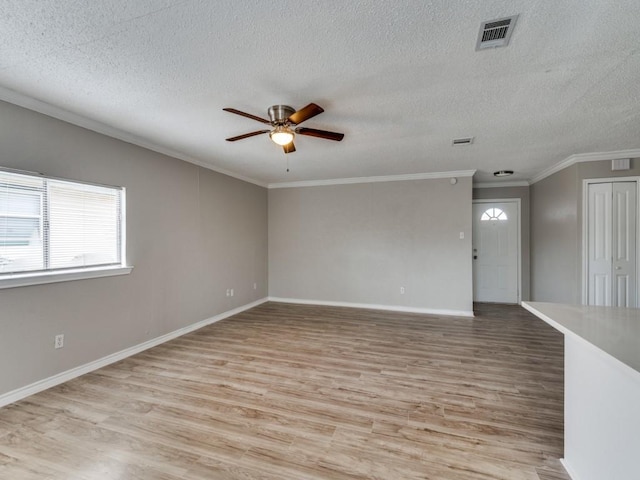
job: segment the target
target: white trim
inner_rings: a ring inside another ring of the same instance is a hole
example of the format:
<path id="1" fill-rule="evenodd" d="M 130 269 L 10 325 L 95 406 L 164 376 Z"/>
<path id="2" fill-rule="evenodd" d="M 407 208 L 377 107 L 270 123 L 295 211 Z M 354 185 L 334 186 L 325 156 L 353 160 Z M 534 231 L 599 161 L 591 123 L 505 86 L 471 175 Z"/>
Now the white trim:
<path id="1" fill-rule="evenodd" d="M 98 133 L 113 138 L 168 156 L 191 163 L 210 170 L 253 184 L 263 187 L 268 185 L 264 182 L 223 169 L 206 162 L 184 154 L 172 149 L 155 144 L 138 136 L 85 117 L 56 106 L 21 94 L 0 85 L 0 100 L 28 109 Z"/>
<path id="2" fill-rule="evenodd" d="M 383 176 L 363 177 L 358 177 L 334 179 L 288 182 L 267 184 L 269 189 L 306 187 L 351 184 L 370 183 L 398 181 L 403 181 L 429 179 L 437 179 L 457 177 L 471 177 L 475 174 L 476 170 L 463 170 L 457 171 L 408 174 Z"/>
<path id="3" fill-rule="evenodd" d="M 0 276 L 0 289 L 14 288 L 27 286 L 79 280 L 122 275 L 128 275 L 132 270 L 133 266 L 110 266 L 108 267 L 100 267 L 59 271 L 50 271 L 31 273 L 4 274 Z"/>
<path id="4" fill-rule="evenodd" d="M 519 181 L 494 182 L 478 183 L 474 183 L 472 188 L 493 188 L 516 187 L 529 187 L 529 182 L 525 180 Z"/>
<path id="5" fill-rule="evenodd" d="M 268 300 L 273 302 L 311 305 L 330 306 L 369 309 L 388 311 L 425 314 L 432 315 L 456 316 L 467 317 L 474 317 L 473 311 L 440 309 L 422 308 L 401 306 L 347 302 L 291 298 L 273 297 L 269 296 Z"/>
<path id="6" fill-rule="evenodd" d="M 606 152 L 600 152 L 576 154 L 569 156 L 564 160 L 544 170 L 533 177 L 529 180 L 529 184 L 533 184 L 576 163 L 609 160 L 624 158 L 636 158 L 640 157 L 640 149 L 629 149 L 631 150 L 626 150 Z"/>
<path id="7" fill-rule="evenodd" d="M 127 233 L 126 200 L 126 188 L 121 186 L 120 203 L 120 257 L 120 261 L 123 266 L 127 266 Z"/>
<path id="8" fill-rule="evenodd" d="M 313 186 L 392 181 L 473 176 L 475 170 L 370 177 L 275 183 L 271 184 L 224 169 L 169 148 L 155 144 L 143 138 L 45 102 L 27 96 L 5 87 L 0 86 L 0 100 L 22 107 L 113 138 L 165 155 L 250 183 L 267 188 L 287 188 Z M 588 161 L 610 160 L 624 158 L 640 158 L 640 148 L 620 151 L 575 154 L 537 174 L 528 181 L 516 182 L 477 184 L 473 188 L 491 188 L 495 186 L 524 186 L 533 184 L 555 173 L 576 163 Z M 493 185 L 485 187 L 480 185 Z M 513 183 L 518 185 L 508 185 Z"/>
<path id="9" fill-rule="evenodd" d="M 521 223 L 522 215 L 521 198 L 499 198 L 497 199 L 473 199 L 471 204 L 480 204 L 485 203 L 489 204 L 494 203 L 516 203 L 518 213 L 517 230 L 517 292 L 517 305 L 522 303 L 522 231 Z M 477 301 L 475 297 L 473 301 Z M 473 238 L 473 232 L 472 234 L 472 240 Z"/>
<path id="10" fill-rule="evenodd" d="M 586 180 L 583 180 L 582 191 L 582 242 L 580 246 L 582 253 L 582 277 L 581 281 L 582 285 L 582 295 L 581 302 L 584 306 L 588 304 L 588 227 L 588 184 Z"/>
<path id="11" fill-rule="evenodd" d="M 34 394 L 68 381 L 80 376 L 121 360 L 206 326 L 242 312 L 266 302 L 267 297 L 222 313 L 201 321 L 120 351 L 66 371 L 9 392 L 0 396 L 0 407 L 13 403 Z"/>
<path id="12" fill-rule="evenodd" d="M 626 177 L 610 177 L 583 179 L 582 188 L 582 242 L 581 246 L 582 252 L 582 305 L 588 305 L 588 212 L 588 185 L 592 184 L 601 183 L 632 182 L 636 182 L 636 203 L 637 215 L 640 215 L 640 176 L 630 176 Z M 640 221 L 636 221 L 636 307 L 640 305 Z"/>
<path id="13" fill-rule="evenodd" d="M 573 470 L 570 466 L 565 458 L 563 458 L 559 460 L 568 475 L 571 479 L 572 480 L 580 480 Z"/>

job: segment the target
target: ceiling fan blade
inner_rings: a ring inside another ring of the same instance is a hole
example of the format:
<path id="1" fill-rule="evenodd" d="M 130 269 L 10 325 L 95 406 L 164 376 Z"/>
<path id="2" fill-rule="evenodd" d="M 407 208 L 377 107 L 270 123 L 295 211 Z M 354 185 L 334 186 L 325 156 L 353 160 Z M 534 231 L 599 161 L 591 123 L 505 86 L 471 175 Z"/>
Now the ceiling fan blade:
<path id="1" fill-rule="evenodd" d="M 290 115 L 287 120 L 291 123 L 295 124 L 299 124 L 325 111 L 319 106 L 311 102 L 310 104 Z"/>
<path id="2" fill-rule="evenodd" d="M 327 139 L 336 141 L 340 141 L 344 138 L 344 134 L 340 133 L 321 130 L 303 127 L 295 128 L 295 133 L 319 138 Z"/>
<path id="3" fill-rule="evenodd" d="M 267 124 L 271 124 L 271 122 L 270 121 L 260 117 L 250 114 L 231 108 L 223 108 L 223 110 L 232 113 L 248 118 Z"/>
<path id="4" fill-rule="evenodd" d="M 234 137 L 228 138 L 225 140 L 231 142 L 235 141 L 240 140 L 254 136 L 270 132 L 270 130 L 259 130 L 261 131 L 256 131 L 241 135 Z"/>
<path id="5" fill-rule="evenodd" d="M 286 154 L 295 152 L 296 150 L 295 146 L 293 141 L 288 144 L 283 146 L 284 153 Z"/>

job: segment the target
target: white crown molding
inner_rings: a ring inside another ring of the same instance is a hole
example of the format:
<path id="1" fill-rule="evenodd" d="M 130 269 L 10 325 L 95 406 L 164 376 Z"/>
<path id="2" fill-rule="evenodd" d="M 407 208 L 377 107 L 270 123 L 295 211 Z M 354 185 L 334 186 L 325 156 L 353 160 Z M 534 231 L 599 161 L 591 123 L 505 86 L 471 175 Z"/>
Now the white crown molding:
<path id="1" fill-rule="evenodd" d="M 473 188 L 493 188 L 514 187 L 529 187 L 529 182 L 525 180 L 520 181 L 493 182 L 479 183 L 474 183 Z"/>
<path id="2" fill-rule="evenodd" d="M 0 86 L 0 100 L 46 115 L 51 117 L 152 151 L 188 162 L 237 179 L 263 187 L 272 188 L 286 188 L 329 185 L 365 183 L 460 177 L 474 176 L 475 170 L 428 173 L 370 177 L 363 177 L 309 181 L 276 183 L 270 184 L 226 170 L 168 148 L 154 144 L 140 137 L 45 102 L 22 94 L 5 87 Z"/>
<path id="3" fill-rule="evenodd" d="M 360 177 L 336 179 L 275 183 L 268 183 L 214 166 L 209 163 L 168 148 L 154 144 L 140 137 L 100 122 L 88 118 L 40 100 L 32 98 L 5 87 L 0 86 L 0 100 L 13 104 L 122 141 L 205 168 L 212 171 L 253 184 L 271 189 L 366 183 L 415 180 L 473 176 L 477 170 L 471 170 L 368 177 Z M 640 149 L 631 149 L 618 151 L 575 154 L 533 176 L 529 181 L 515 182 L 491 182 L 474 184 L 472 188 L 487 188 L 531 185 L 576 163 L 640 157 Z"/>
<path id="4" fill-rule="evenodd" d="M 0 408 L 42 391 L 73 379 L 131 356 L 191 332 L 267 302 L 267 297 L 222 313 L 204 320 L 128 348 L 58 374 L 6 393 L 0 396 Z"/>
<path id="5" fill-rule="evenodd" d="M 624 150 L 607 152 L 599 152 L 576 154 L 569 156 L 564 160 L 544 170 L 530 179 L 529 182 L 531 185 L 540 181 L 549 176 L 573 165 L 577 163 L 610 160 L 625 158 L 636 158 L 640 157 L 640 149 L 632 149 L 628 150 Z"/>
<path id="6" fill-rule="evenodd" d="M 101 134 L 165 155 L 194 164 L 207 169 L 250 183 L 263 187 L 267 187 L 267 183 L 226 170 L 168 148 L 151 143 L 140 137 L 58 107 L 40 100 L 35 99 L 6 88 L 0 85 L 0 100 L 16 105 Z"/>
<path id="7" fill-rule="evenodd" d="M 303 299 L 274 297 L 268 297 L 268 301 L 273 302 L 308 305 L 331 306 L 353 308 L 371 309 L 378 310 L 400 312 L 448 316 L 469 317 L 474 317 L 473 311 L 422 308 L 387 305 L 359 303 Z"/>
<path id="8" fill-rule="evenodd" d="M 437 179 L 457 177 L 471 177 L 475 174 L 476 170 L 462 170 L 458 171 L 408 174 L 383 176 L 363 177 L 358 177 L 335 179 L 275 183 L 267 184 L 270 189 L 305 187 L 339 185 L 350 184 L 370 183 L 417 180 L 430 179 Z"/>

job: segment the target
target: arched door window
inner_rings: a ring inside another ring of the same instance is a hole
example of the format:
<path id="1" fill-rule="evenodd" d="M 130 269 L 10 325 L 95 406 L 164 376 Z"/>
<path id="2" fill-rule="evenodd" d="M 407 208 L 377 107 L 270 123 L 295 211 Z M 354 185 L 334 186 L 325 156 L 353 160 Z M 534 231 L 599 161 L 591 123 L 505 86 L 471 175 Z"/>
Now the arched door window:
<path id="1" fill-rule="evenodd" d="M 507 216 L 505 212 L 498 208 L 489 208 L 483 213 L 481 217 L 481 221 L 502 221 L 507 220 Z"/>

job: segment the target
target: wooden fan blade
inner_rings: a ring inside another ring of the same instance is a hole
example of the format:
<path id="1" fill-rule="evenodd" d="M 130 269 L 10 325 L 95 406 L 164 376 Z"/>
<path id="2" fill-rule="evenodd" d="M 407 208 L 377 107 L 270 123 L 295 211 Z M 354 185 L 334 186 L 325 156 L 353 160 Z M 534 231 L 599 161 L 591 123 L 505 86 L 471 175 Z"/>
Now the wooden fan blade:
<path id="1" fill-rule="evenodd" d="M 296 150 L 295 146 L 293 141 L 288 144 L 283 146 L 284 153 L 286 154 L 295 152 Z"/>
<path id="2" fill-rule="evenodd" d="M 295 133 L 319 138 L 327 139 L 336 141 L 340 141 L 344 138 L 344 134 L 340 133 L 321 130 L 303 127 L 295 128 Z"/>
<path id="3" fill-rule="evenodd" d="M 223 108 L 223 110 L 232 113 L 248 118 L 267 124 L 271 124 L 271 122 L 270 121 L 260 117 L 250 114 L 231 108 Z"/>
<path id="4" fill-rule="evenodd" d="M 240 140 L 254 136 L 270 132 L 270 130 L 259 130 L 261 131 L 256 131 L 241 135 L 234 137 L 228 138 L 225 140 L 231 142 L 235 141 Z"/>
<path id="5" fill-rule="evenodd" d="M 299 124 L 325 111 L 319 106 L 313 103 L 310 104 L 290 115 L 287 120 L 293 124 Z"/>

